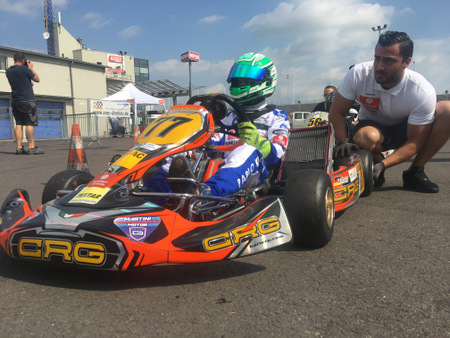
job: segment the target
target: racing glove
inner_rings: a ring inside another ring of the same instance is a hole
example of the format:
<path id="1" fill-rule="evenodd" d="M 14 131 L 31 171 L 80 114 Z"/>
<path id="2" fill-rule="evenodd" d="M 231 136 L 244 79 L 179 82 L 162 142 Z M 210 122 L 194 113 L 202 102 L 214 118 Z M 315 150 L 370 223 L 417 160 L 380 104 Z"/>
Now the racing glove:
<path id="1" fill-rule="evenodd" d="M 240 141 L 250 145 L 258 149 L 262 154 L 265 159 L 270 153 L 271 151 L 271 142 L 265 138 L 259 135 L 256 126 L 249 122 L 242 122 L 238 124 L 238 133 Z"/>
<path id="2" fill-rule="evenodd" d="M 333 157 L 336 158 L 341 158 L 349 156 L 351 152 L 355 152 L 359 150 L 359 147 L 355 144 L 350 142 L 348 139 L 346 139 L 339 141 L 335 146 L 333 152 Z"/>

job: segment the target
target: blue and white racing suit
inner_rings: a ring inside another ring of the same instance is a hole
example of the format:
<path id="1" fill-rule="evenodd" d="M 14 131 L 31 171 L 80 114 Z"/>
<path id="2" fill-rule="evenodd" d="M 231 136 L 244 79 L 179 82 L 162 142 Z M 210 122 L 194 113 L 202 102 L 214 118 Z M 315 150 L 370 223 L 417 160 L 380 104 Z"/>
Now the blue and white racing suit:
<path id="1" fill-rule="evenodd" d="M 288 138 L 289 125 L 287 113 L 285 111 L 276 109 L 260 114 L 266 109 L 267 105 L 265 100 L 256 106 L 246 107 L 247 114 L 253 123 L 257 128 L 259 134 L 267 139 L 271 142 L 271 153 L 264 159 L 262 153 L 254 147 L 244 143 L 230 152 L 224 153 L 224 158 L 225 164 L 210 178 L 204 183 L 211 188 L 211 195 L 225 197 L 240 190 L 244 187 L 248 188 L 257 186 L 268 176 L 269 170 L 277 168 L 280 164 L 286 149 Z M 172 158 L 168 158 L 163 165 L 151 179 L 143 185 L 154 191 L 170 191 L 170 185 L 163 181 L 164 177 L 167 177 Z M 228 134 L 216 134 L 211 138 L 212 145 L 232 145 L 239 141 L 239 138 Z M 233 110 L 227 114 L 221 121 L 225 126 L 233 126 L 238 124 L 237 116 Z M 257 117 L 252 120 L 252 115 Z"/>

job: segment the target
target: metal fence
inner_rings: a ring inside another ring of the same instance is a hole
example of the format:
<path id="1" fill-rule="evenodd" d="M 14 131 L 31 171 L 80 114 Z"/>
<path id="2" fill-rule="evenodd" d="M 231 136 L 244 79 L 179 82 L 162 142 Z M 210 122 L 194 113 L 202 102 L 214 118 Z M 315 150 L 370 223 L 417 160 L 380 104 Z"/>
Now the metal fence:
<path id="1" fill-rule="evenodd" d="M 99 115 L 96 113 L 85 113 L 81 114 L 65 115 L 61 116 L 61 138 L 63 142 L 70 142 L 72 129 L 72 124 L 79 124 L 81 135 L 83 141 L 89 142 L 88 147 L 93 143 L 100 143 L 100 137 L 107 137 L 111 136 L 112 127 L 111 125 L 109 116 Z M 130 134 L 131 130 L 130 122 L 130 118 L 121 118 L 121 123 L 125 128 L 126 134 Z"/>

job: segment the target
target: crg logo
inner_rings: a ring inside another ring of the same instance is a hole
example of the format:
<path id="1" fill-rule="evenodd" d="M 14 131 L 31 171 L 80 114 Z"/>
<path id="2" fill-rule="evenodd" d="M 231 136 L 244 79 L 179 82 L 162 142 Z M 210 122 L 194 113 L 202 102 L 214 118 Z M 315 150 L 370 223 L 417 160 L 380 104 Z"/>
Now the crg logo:
<path id="1" fill-rule="evenodd" d="M 84 265 L 100 266 L 104 264 L 106 256 L 106 249 L 102 244 L 85 242 L 79 242 L 73 243 L 68 240 L 45 239 L 37 238 L 30 238 L 22 237 L 18 244 L 18 250 L 19 254 L 22 258 L 41 259 L 39 260 L 49 261 L 54 257 L 59 257 L 66 263 L 73 263 L 73 262 Z"/>
<path id="2" fill-rule="evenodd" d="M 278 218 L 274 216 L 258 221 L 253 227 L 249 228 L 248 224 L 239 227 L 227 232 L 211 237 L 207 238 L 203 240 L 203 246 L 205 250 L 209 252 L 218 250 L 226 248 L 237 245 L 242 241 L 246 239 L 258 238 L 258 237 L 274 232 L 278 231 L 281 227 L 280 222 Z"/>

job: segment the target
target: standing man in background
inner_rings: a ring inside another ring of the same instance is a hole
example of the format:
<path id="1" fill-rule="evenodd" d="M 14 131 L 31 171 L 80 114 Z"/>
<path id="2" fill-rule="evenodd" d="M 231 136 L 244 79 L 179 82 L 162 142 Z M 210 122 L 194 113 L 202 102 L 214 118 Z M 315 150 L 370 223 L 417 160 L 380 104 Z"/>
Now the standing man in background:
<path id="1" fill-rule="evenodd" d="M 331 85 L 327 85 L 324 89 L 323 95 L 324 99 L 324 101 L 317 104 L 312 111 L 312 112 L 319 111 L 328 112 L 331 106 L 332 102 L 330 94 L 336 91 L 337 89 L 335 86 Z"/>
<path id="2" fill-rule="evenodd" d="M 36 102 L 31 81 L 38 82 L 40 81 L 38 74 L 34 71 L 32 62 L 26 60 L 25 55 L 20 52 L 14 53 L 14 65 L 6 70 L 6 75 L 12 90 L 12 104 L 13 114 L 16 124 L 15 131 L 16 145 L 17 143 L 16 155 L 28 154 L 34 155 L 45 154 L 35 145 L 34 136 L 34 126 L 38 125 Z M 27 152 L 22 145 L 23 131 L 23 126 L 25 126 L 25 133 L 29 148 Z"/>

